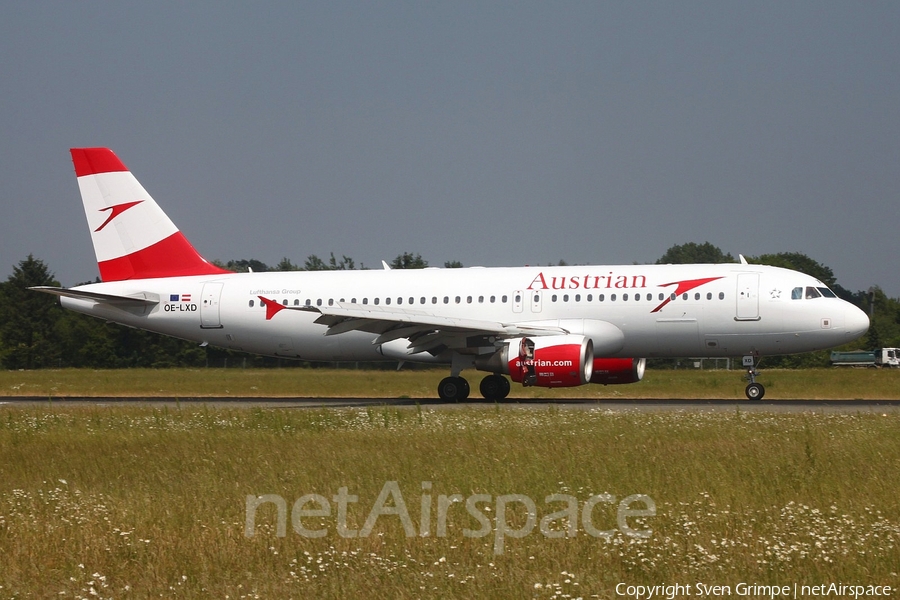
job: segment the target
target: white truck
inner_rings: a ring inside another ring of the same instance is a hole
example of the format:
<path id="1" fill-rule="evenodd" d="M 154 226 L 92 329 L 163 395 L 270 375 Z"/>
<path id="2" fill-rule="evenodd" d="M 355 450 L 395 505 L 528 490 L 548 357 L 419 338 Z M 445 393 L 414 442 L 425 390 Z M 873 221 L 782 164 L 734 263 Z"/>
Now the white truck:
<path id="1" fill-rule="evenodd" d="M 900 349 L 896 348 L 881 348 L 876 350 L 866 351 L 851 351 L 847 352 L 833 351 L 831 353 L 830 359 L 833 366 L 864 367 L 880 368 L 881 367 L 896 368 L 900 367 Z"/>

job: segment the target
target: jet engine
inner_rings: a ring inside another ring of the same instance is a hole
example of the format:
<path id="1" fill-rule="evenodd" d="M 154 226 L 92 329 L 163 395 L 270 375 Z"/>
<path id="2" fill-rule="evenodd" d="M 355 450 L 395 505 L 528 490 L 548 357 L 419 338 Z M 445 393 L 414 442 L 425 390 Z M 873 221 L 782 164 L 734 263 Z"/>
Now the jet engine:
<path id="1" fill-rule="evenodd" d="M 529 337 L 510 340 L 496 353 L 479 357 L 474 361 L 477 369 L 490 372 L 508 374 L 512 380 L 525 386 L 554 387 L 568 387 L 584 385 L 591 380 L 594 365 L 593 344 L 589 337 L 574 335 Z"/>
<path id="2" fill-rule="evenodd" d="M 592 374 L 590 378 L 590 383 L 605 384 L 621 384 L 634 383 L 640 381 L 644 374 L 647 359 L 619 358 L 594 358 L 593 363 Z"/>

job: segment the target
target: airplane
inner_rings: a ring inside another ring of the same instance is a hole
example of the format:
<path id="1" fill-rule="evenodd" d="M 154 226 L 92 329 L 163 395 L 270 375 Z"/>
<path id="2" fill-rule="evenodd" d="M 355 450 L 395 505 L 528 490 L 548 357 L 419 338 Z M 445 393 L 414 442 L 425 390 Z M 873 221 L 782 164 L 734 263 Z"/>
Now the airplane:
<path id="1" fill-rule="evenodd" d="M 756 380 L 760 357 L 816 351 L 858 339 L 870 326 L 866 313 L 837 297 L 823 282 L 797 271 L 742 262 L 725 264 L 545 266 L 409 270 L 389 269 L 344 271 L 233 273 L 203 258 L 111 149 L 74 148 L 71 153 L 102 282 L 67 288 L 41 286 L 30 289 L 58 296 L 65 308 L 117 323 L 207 345 L 270 356 L 307 361 L 366 361 L 391 360 L 448 365 L 451 373 L 438 384 L 438 396 L 446 402 L 467 399 L 471 388 L 460 372 L 473 368 L 487 373 L 478 389 L 487 400 L 507 398 L 512 382 L 524 386 L 556 387 L 635 383 L 643 379 L 647 358 L 740 357 L 747 372 L 746 398 L 762 400 L 766 388 Z"/>

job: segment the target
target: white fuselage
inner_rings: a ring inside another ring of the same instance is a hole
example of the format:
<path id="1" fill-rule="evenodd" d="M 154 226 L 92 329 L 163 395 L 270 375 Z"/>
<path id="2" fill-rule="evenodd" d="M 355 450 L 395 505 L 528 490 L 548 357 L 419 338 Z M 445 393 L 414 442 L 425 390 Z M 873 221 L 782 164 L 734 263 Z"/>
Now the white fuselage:
<path id="1" fill-rule="evenodd" d="M 828 294 L 809 298 L 806 289 L 828 290 L 823 283 L 800 273 L 780 268 L 745 264 L 711 265 L 639 265 L 242 273 L 130 280 L 86 285 L 73 289 L 123 296 L 140 296 L 158 300 L 158 304 L 126 309 L 88 299 L 62 297 L 64 307 L 110 321 L 223 348 L 303 360 L 376 360 L 401 356 L 408 340 L 400 339 L 382 345 L 373 343 L 378 335 L 357 330 L 326 336 L 327 326 L 314 323 L 320 314 L 285 309 L 268 319 L 260 296 L 290 307 L 352 306 L 363 309 L 397 311 L 449 318 L 561 327 L 569 331 L 581 321 L 610 323 L 623 332 L 624 340 L 613 344 L 607 339 L 593 339 L 597 357 L 701 357 L 790 354 L 833 347 L 857 338 L 869 325 L 865 314 L 852 305 Z M 603 330 L 585 325 L 583 333 L 589 337 L 604 338 Z M 427 353 L 409 355 L 405 360 L 433 361 L 437 358 Z"/>

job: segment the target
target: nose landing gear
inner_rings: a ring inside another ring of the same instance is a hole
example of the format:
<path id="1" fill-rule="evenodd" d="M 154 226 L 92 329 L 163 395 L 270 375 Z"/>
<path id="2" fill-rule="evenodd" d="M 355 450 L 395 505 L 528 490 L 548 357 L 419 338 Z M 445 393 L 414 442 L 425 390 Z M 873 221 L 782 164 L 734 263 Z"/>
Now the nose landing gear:
<path id="1" fill-rule="evenodd" d="M 749 355 L 742 358 L 742 365 L 747 368 L 747 375 L 742 378 L 749 382 L 745 389 L 745 394 L 749 400 L 761 400 L 765 394 L 765 387 L 761 384 L 756 382 L 756 377 L 760 374 L 756 367 L 759 363 L 755 361 L 755 356 Z"/>

